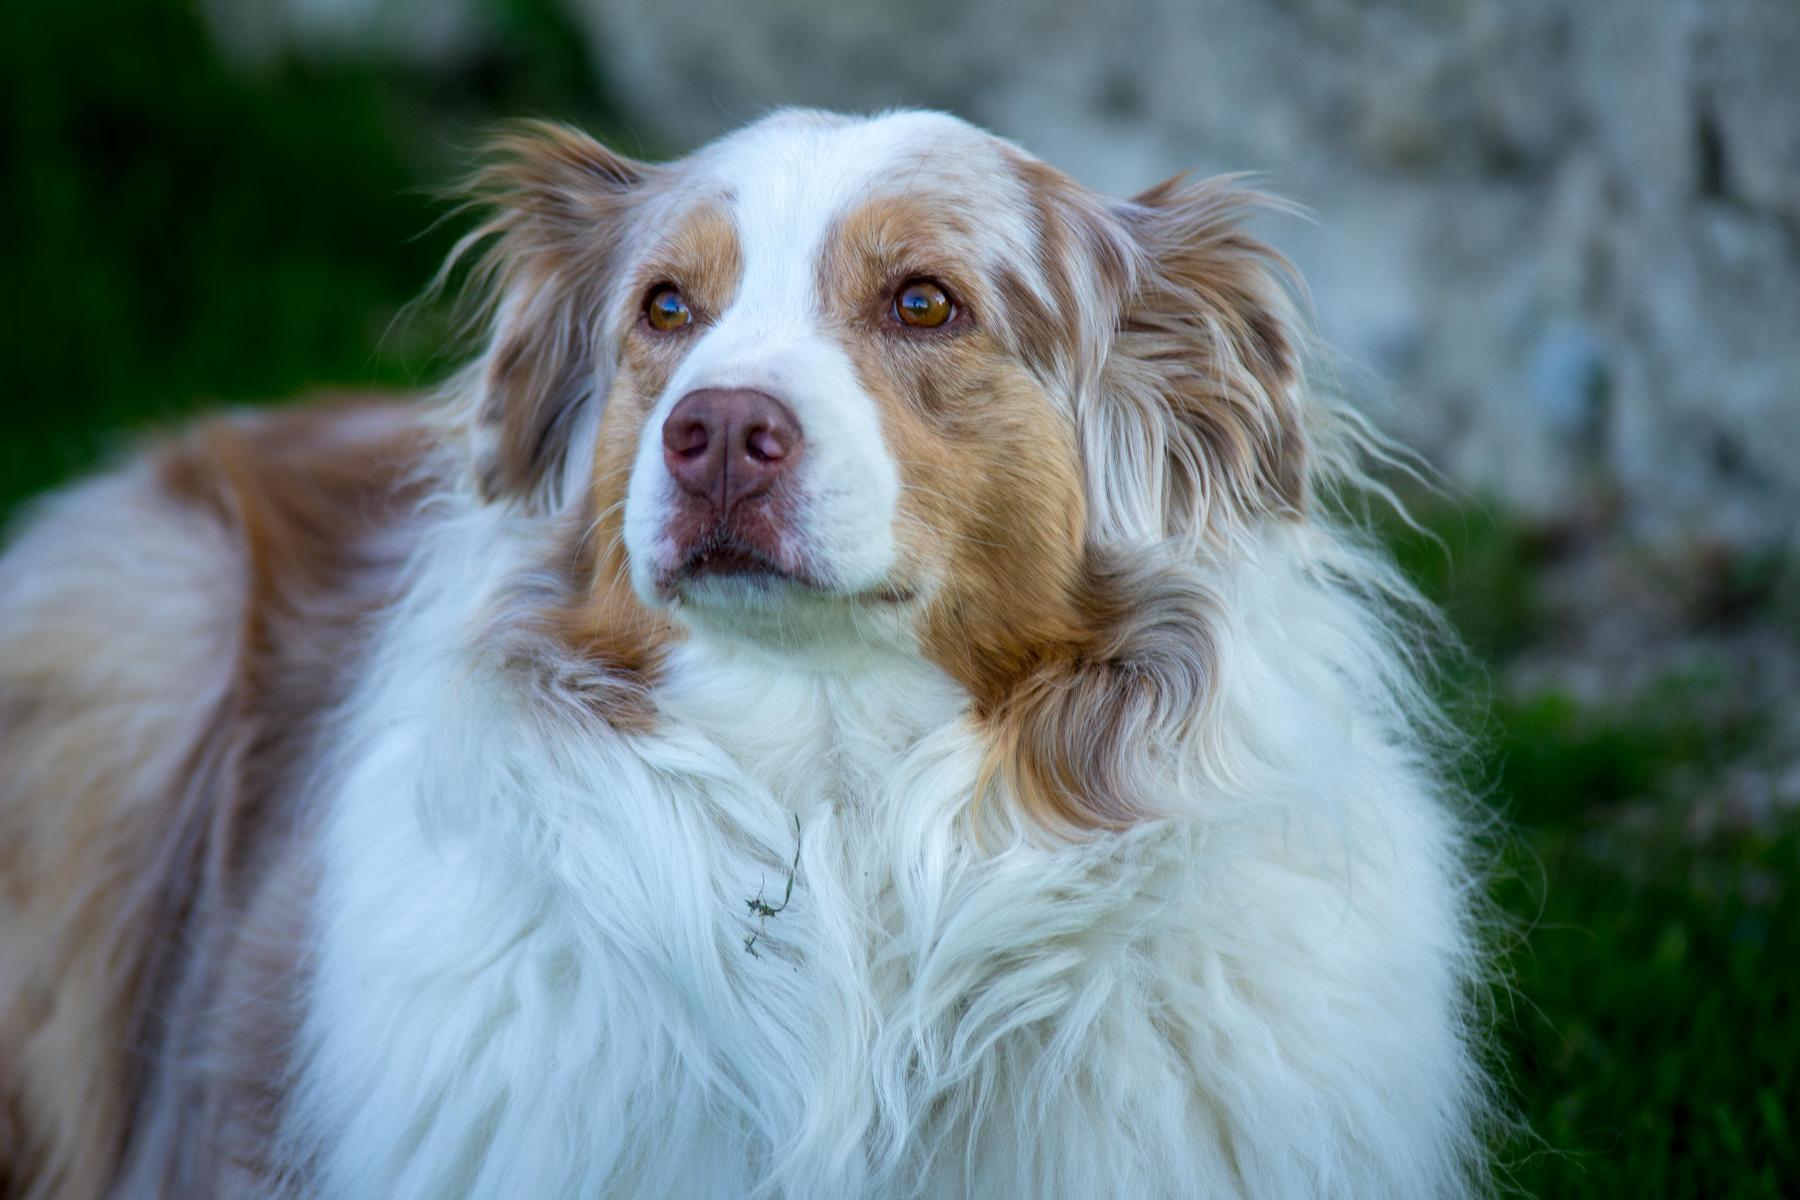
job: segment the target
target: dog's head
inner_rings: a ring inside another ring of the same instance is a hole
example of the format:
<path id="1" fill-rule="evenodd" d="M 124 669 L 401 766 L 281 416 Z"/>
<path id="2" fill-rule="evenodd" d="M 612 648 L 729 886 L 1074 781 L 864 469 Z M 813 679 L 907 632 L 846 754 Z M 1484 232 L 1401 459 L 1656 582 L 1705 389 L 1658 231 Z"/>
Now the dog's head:
<path id="1" fill-rule="evenodd" d="M 530 509 L 581 508 L 590 529 L 592 620 L 617 619 L 621 604 L 666 613 L 676 628 L 829 663 L 889 652 L 924 656 L 964 686 L 1014 789 L 1047 820 L 1069 826 L 1118 826 L 1136 815 L 1124 769 L 1142 739 L 1193 719 L 1205 703 L 1211 662 L 1204 582 L 1191 567 L 1207 543 L 1227 544 L 1306 510 L 1309 472 L 1286 305 L 1273 258 L 1236 225 L 1247 198 L 1227 185 L 1172 181 L 1126 202 L 1101 197 L 1007 143 L 946 115 L 906 112 L 865 119 L 785 111 L 670 165 L 639 165 L 564 127 L 526 126 L 502 140 L 476 188 L 493 213 L 485 227 L 495 315 L 476 415 L 476 471 L 489 499 Z"/>

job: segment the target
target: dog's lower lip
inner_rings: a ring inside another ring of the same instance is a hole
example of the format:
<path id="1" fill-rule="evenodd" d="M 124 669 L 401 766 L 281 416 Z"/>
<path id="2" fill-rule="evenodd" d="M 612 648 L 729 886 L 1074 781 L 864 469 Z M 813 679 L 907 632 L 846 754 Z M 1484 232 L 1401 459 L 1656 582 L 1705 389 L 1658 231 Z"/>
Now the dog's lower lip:
<path id="1" fill-rule="evenodd" d="M 710 574 L 723 575 L 769 575 L 786 578 L 794 577 L 757 552 L 737 547 L 728 547 L 705 551 L 692 557 L 683 565 L 681 572 L 684 576 L 693 577 Z"/>
<path id="2" fill-rule="evenodd" d="M 807 575 L 785 569 L 753 551 L 733 547 L 706 551 L 692 556 L 666 578 L 658 590 L 666 597 L 672 599 L 682 591 L 682 585 L 716 577 L 787 583 L 827 597 L 835 595 L 844 600 L 898 606 L 910 603 L 917 598 L 917 591 L 908 584 L 881 586 L 854 593 L 835 593 L 830 587 Z"/>
<path id="3" fill-rule="evenodd" d="M 781 582 L 812 590 L 824 591 L 823 586 L 805 574 L 785 567 L 753 547 L 735 543 L 708 545 L 689 553 L 670 575 L 662 590 L 672 594 L 685 585 L 711 578 L 739 579 L 759 585 Z"/>

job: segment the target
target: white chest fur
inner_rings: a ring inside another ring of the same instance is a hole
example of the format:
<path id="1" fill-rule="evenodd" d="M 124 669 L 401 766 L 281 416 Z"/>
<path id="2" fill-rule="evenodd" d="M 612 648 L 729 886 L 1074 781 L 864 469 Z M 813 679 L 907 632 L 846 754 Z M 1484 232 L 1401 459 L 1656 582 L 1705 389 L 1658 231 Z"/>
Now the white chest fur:
<path id="1" fill-rule="evenodd" d="M 692 646 L 674 666 L 658 733 L 624 738 L 504 657 L 469 649 L 480 588 L 433 590 L 427 574 L 372 665 L 371 686 L 344 720 L 345 757 L 325 830 L 316 969 L 290 1137 L 326 1196 L 1116 1196 L 1428 1194 L 1451 1187 L 1471 1086 L 1458 1000 L 1466 958 L 1453 831 L 1401 760 L 1351 732 L 1311 731 L 1313 752 L 1224 791 L 1190 779 L 1183 816 L 1081 846 L 976 845 L 967 832 L 980 748 L 953 687 L 924 669 L 884 668 L 834 685 Z"/>

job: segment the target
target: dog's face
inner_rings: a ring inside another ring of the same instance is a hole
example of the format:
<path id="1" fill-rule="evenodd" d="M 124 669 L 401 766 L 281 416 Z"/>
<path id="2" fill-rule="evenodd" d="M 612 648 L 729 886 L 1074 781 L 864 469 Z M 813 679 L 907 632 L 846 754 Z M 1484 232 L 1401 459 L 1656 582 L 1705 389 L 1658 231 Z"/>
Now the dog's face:
<path id="1" fill-rule="evenodd" d="M 1171 184 L 1126 204 L 1102 199 L 1008 144 L 942 114 L 900 113 L 870 120 L 783 112 L 674 164 L 649 168 L 614 156 L 580 135 L 546 127 L 508 142 L 482 189 L 496 208 L 497 329 L 487 362 L 480 467 L 491 495 L 538 501 L 556 480 L 591 513 L 596 593 L 614 596 L 626 579 L 638 603 L 694 630 L 807 656 L 867 653 L 872 647 L 927 657 L 964 685 L 979 712 L 998 721 L 1054 677 L 1120 654 L 1121 630 L 1157 604 L 1156 589 L 1133 555 L 1225 537 L 1273 514 L 1297 515 L 1305 499 L 1304 441 L 1292 399 L 1293 362 L 1264 253 L 1234 230 L 1230 192 Z M 570 458 L 583 408 L 600 409 L 590 461 Z"/>
<path id="2" fill-rule="evenodd" d="M 862 123 L 795 116 L 753 128 L 697 157 L 648 216 L 619 286 L 614 317 L 618 367 L 608 401 L 602 458 L 633 449 L 623 500 L 623 536 L 638 597 L 705 628 L 793 643 L 902 636 L 941 660 L 953 651 L 929 640 L 959 634 L 934 617 L 1005 605 L 1010 623 L 1041 621 L 1029 599 L 1067 596 L 1079 577 L 1085 515 L 1073 413 L 1065 388 L 1036 370 L 1018 334 L 1051 303 L 1078 304 L 1064 267 L 1045 269 L 1026 162 L 1002 143 L 949 118 L 920 114 Z"/>

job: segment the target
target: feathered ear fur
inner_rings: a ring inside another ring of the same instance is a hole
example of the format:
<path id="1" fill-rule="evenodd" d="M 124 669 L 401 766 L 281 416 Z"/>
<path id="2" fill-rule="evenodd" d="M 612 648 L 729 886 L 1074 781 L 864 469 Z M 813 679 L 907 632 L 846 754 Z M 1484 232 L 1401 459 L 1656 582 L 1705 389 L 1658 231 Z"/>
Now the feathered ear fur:
<path id="1" fill-rule="evenodd" d="M 1089 502 L 1087 569 L 1076 602 L 1085 639 L 1050 655 L 1012 691 L 991 722 L 993 771 L 1038 824 L 1063 833 L 1122 828 L 1154 815 L 1176 758 L 1191 754 L 1218 685 L 1217 598 L 1204 562 L 1223 546 L 1249 537 L 1262 520 L 1298 519 L 1308 508 L 1309 451 L 1302 417 L 1297 347 L 1278 255 L 1241 231 L 1241 217 L 1260 200 L 1225 181 L 1189 184 L 1178 178 L 1100 215 L 1086 211 L 1130 247 L 1123 295 L 1112 299 L 1119 317 L 1092 389 L 1078 409 Z M 1116 244 L 1098 234 L 1089 243 Z"/>
<path id="2" fill-rule="evenodd" d="M 1250 210 L 1272 203 L 1225 180 L 1191 183 L 1178 176 L 1117 207 L 1114 213 L 1138 248 L 1138 267 L 1093 400 L 1083 414 L 1094 535 L 1104 544 L 1140 544 L 1170 537 L 1186 540 L 1227 537 L 1262 516 L 1299 517 L 1308 504 L 1308 446 L 1299 403 L 1299 367 L 1287 293 L 1281 284 L 1290 270 L 1278 254 L 1242 231 L 1242 219 Z"/>
<path id="3" fill-rule="evenodd" d="M 1079 837 L 1097 830 L 1121 830 L 1158 813 L 1152 797 L 1165 793 L 1172 769 L 1199 727 L 1213 691 L 1218 657 L 1212 634 L 1217 599 L 1197 569 L 1150 552 L 1117 555 L 1091 548 L 1078 601 L 1085 637 L 1044 661 L 1014 688 L 991 718 L 987 778 L 1001 780 L 1025 816 L 1055 835 Z"/>
<path id="4" fill-rule="evenodd" d="M 582 409 L 602 391 L 604 364 L 596 354 L 631 215 L 657 170 L 615 154 L 581 131 L 548 122 L 523 122 L 506 127 L 487 143 L 483 164 L 461 188 L 466 202 L 486 213 L 486 219 L 456 246 L 446 270 L 471 253 L 479 253 L 469 283 L 479 299 L 478 316 L 490 325 L 489 343 L 473 378 L 474 469 L 481 492 L 488 499 L 513 498 L 535 506 L 547 501 Z"/>

